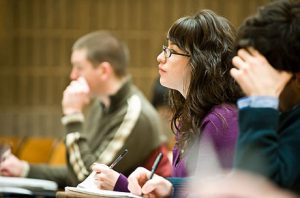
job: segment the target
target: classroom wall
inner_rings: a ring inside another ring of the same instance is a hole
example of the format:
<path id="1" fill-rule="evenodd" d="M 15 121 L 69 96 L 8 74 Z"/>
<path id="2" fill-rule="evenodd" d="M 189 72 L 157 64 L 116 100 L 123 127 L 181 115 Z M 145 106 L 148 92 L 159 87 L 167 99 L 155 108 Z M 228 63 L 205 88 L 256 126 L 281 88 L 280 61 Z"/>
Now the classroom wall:
<path id="1" fill-rule="evenodd" d="M 249 1 L 241 0 L 0 0 L 0 116 L 0 135 L 16 135 L 25 136 L 30 135 L 63 136 L 63 131 L 60 122 L 62 92 L 68 83 L 68 77 L 71 67 L 69 61 L 71 44 L 80 36 L 91 31 L 101 29 L 107 29 L 114 32 L 127 42 L 131 51 L 131 57 L 129 70 L 132 74 L 134 81 L 149 99 L 151 95 L 151 88 L 154 78 L 158 75 L 156 57 L 159 52 L 164 41 L 166 32 L 173 21 L 180 17 L 205 8 L 213 10 L 217 13 L 226 17 L 237 27 L 245 17 L 255 12 L 258 6 L 268 2 L 268 0 L 253 0 Z"/>

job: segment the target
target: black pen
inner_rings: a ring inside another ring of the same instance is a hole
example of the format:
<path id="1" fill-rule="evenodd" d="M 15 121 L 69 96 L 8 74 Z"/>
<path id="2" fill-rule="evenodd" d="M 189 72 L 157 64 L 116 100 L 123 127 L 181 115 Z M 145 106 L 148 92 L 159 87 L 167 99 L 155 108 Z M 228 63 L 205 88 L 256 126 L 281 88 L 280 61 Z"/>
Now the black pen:
<path id="1" fill-rule="evenodd" d="M 158 167 L 159 164 L 163 156 L 164 155 L 160 152 L 156 158 L 154 162 L 152 167 L 151 172 L 149 179 L 149 180 L 153 178 L 155 172 Z M 143 193 L 142 192 L 141 196 L 145 195 Z"/>
<path id="2" fill-rule="evenodd" d="M 163 154 L 161 153 L 159 153 L 155 160 L 151 170 L 150 178 L 148 179 L 152 179 L 153 176 L 162 158 Z"/>
<path id="3" fill-rule="evenodd" d="M 115 165 L 127 154 L 128 151 L 129 150 L 125 149 L 122 154 L 119 155 L 112 163 L 112 164 L 108 167 L 112 169 L 112 167 L 113 169 Z"/>

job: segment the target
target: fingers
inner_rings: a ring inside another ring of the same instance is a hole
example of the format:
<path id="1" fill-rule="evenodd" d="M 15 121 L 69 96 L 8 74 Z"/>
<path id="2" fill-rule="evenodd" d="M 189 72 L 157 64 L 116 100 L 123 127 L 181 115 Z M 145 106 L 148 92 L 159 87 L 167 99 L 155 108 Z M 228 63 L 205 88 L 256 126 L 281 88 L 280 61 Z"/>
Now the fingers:
<path id="1" fill-rule="evenodd" d="M 145 184 L 146 185 L 143 185 L 142 189 L 142 193 L 144 194 L 148 194 L 155 190 L 157 187 L 158 181 L 154 180 L 156 179 L 150 179 L 152 180 L 148 180 Z"/>
<path id="2" fill-rule="evenodd" d="M 91 93 L 89 88 L 85 80 L 83 78 L 71 82 L 69 86 L 67 87 L 63 93 L 62 104 L 63 109 L 63 113 L 66 115 L 74 113 L 82 112 L 84 107 L 90 103 L 91 97 Z"/>
<path id="3" fill-rule="evenodd" d="M 142 193 L 141 186 L 140 186 L 138 181 L 139 177 L 139 176 L 135 174 L 133 175 L 131 174 L 128 178 L 128 188 L 130 192 L 137 195 L 141 195 Z"/>
<path id="4" fill-rule="evenodd" d="M 239 49 L 237 53 L 237 54 L 243 61 L 247 61 L 251 59 L 252 58 L 252 54 L 248 53 L 250 52 L 245 49 Z"/>
<path id="5" fill-rule="evenodd" d="M 82 80 L 81 81 L 77 80 L 73 81 L 72 81 L 66 89 L 66 91 L 70 92 L 74 92 L 76 93 L 78 92 L 89 93 L 89 88 L 86 82 Z"/>
<path id="6" fill-rule="evenodd" d="M 237 68 L 232 68 L 230 71 L 230 75 L 237 81 L 240 71 L 241 70 L 235 69 Z"/>
<path id="7" fill-rule="evenodd" d="M 76 80 L 71 81 L 70 83 L 65 90 L 64 93 L 87 93 L 87 95 L 90 91 L 89 85 L 88 84 L 85 78 L 81 77 Z"/>
<path id="8" fill-rule="evenodd" d="M 133 172 L 132 172 L 128 178 L 128 188 L 130 192 L 137 195 L 141 195 L 142 193 L 142 192 L 141 188 L 148 179 L 148 176 L 146 175 L 150 174 L 150 170 L 149 172 L 147 169 L 139 167 Z"/>
<path id="9" fill-rule="evenodd" d="M 109 168 L 109 167 L 104 164 L 96 163 L 94 163 L 91 167 L 93 171 L 96 171 L 94 172 L 99 173 L 107 171 Z"/>
<path id="10" fill-rule="evenodd" d="M 232 61 L 233 65 L 238 68 L 243 68 L 241 67 L 248 65 L 245 63 L 252 63 L 256 61 L 260 61 L 261 62 L 266 61 L 265 57 L 258 52 L 260 51 L 258 51 L 252 47 L 250 47 L 246 49 L 239 49 L 237 53 L 237 56 L 234 57 Z"/>
<path id="11" fill-rule="evenodd" d="M 153 195 L 156 197 L 168 197 L 171 195 L 172 189 L 172 184 L 166 179 L 160 176 L 156 175 L 150 180 L 148 180 L 142 188 L 142 190 L 143 194 L 148 195 Z"/>
<path id="12" fill-rule="evenodd" d="M 245 63 L 239 56 L 235 56 L 234 58 L 233 56 L 232 62 L 235 67 L 239 69 L 243 68 L 244 66 L 245 68 Z"/>
<path id="13" fill-rule="evenodd" d="M 253 56 L 256 57 L 263 56 L 258 52 L 260 51 L 258 51 L 252 47 L 247 48 L 248 52 Z"/>
<path id="14" fill-rule="evenodd" d="M 98 187 L 98 188 L 106 190 L 113 190 L 117 181 L 120 176 L 120 174 L 114 170 L 103 164 L 94 163 L 92 166 L 92 170 L 93 170 L 95 174 L 94 176 L 95 182 Z"/>
<path id="15" fill-rule="evenodd" d="M 249 96 L 269 96 L 278 97 L 291 77 L 291 73 L 283 72 L 279 71 L 272 67 L 265 57 L 256 50 L 251 47 L 246 49 L 241 49 L 238 51 L 238 55 L 233 58 L 232 62 L 235 67 L 230 70 L 231 76 L 235 79 L 242 89 L 245 94 Z"/>
<path id="16" fill-rule="evenodd" d="M 86 92 L 89 92 L 90 90 L 87 82 L 85 78 L 83 77 L 79 77 L 78 82 Z"/>

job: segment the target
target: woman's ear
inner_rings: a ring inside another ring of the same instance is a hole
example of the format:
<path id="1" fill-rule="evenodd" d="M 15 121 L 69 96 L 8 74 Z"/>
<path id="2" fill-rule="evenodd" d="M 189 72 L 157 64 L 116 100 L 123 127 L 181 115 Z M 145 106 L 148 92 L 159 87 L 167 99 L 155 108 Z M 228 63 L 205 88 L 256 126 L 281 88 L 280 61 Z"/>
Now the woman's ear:
<path id="1" fill-rule="evenodd" d="M 110 63 L 108 62 L 103 62 L 99 64 L 97 68 L 97 72 L 102 80 L 106 80 L 107 79 L 111 76 L 112 72 L 112 67 Z"/>

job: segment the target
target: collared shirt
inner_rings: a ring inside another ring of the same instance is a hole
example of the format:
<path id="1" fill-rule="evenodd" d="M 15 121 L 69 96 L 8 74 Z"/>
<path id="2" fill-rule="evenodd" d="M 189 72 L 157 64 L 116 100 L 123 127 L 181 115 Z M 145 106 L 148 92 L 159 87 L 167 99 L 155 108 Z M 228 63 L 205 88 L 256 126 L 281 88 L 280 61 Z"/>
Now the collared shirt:
<path id="1" fill-rule="evenodd" d="M 237 104 L 239 109 L 248 108 L 246 107 L 261 108 L 269 108 L 278 109 L 279 104 L 279 100 L 277 97 L 269 96 L 251 96 L 247 97 L 244 97 L 238 100 Z"/>

